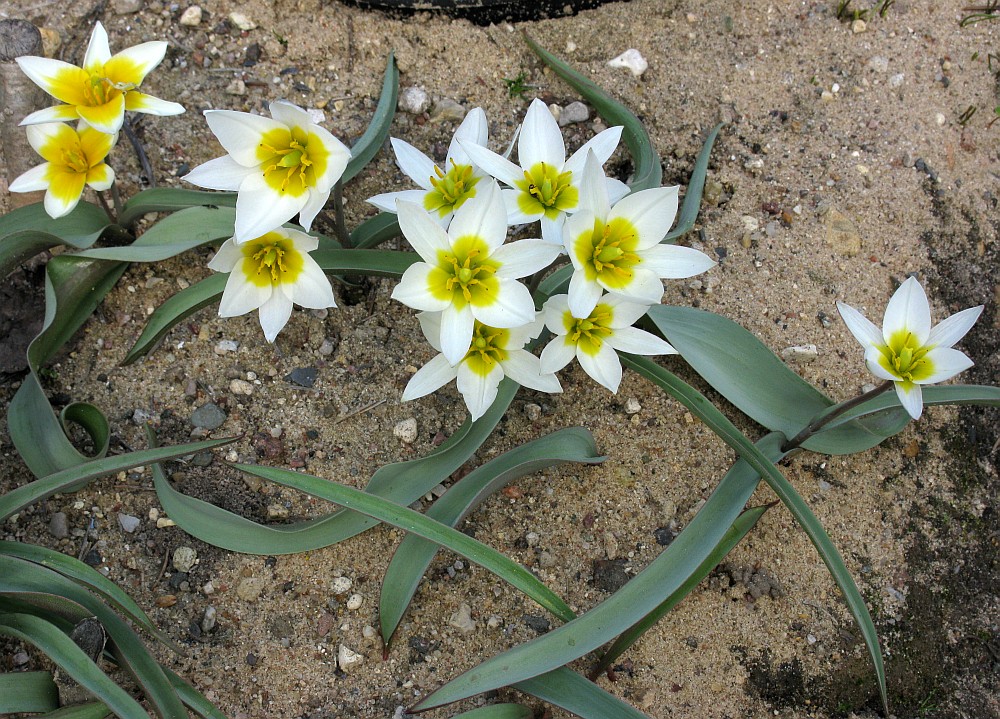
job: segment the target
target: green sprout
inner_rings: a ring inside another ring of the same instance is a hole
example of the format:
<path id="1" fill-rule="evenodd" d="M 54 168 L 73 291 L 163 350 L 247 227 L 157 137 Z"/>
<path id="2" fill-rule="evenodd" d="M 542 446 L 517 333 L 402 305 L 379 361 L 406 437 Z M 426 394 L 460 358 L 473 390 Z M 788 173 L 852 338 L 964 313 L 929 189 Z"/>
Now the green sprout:
<path id="1" fill-rule="evenodd" d="M 510 98 L 519 98 L 523 99 L 527 90 L 536 87 L 525 82 L 527 76 L 525 72 L 521 72 L 514 78 L 503 78 L 503 82 Z"/>

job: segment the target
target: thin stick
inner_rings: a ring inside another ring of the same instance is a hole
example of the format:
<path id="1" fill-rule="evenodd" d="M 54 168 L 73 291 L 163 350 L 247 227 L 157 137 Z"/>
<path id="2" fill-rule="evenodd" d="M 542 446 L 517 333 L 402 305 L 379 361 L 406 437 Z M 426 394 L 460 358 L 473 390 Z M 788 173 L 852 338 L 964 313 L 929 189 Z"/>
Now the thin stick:
<path id="1" fill-rule="evenodd" d="M 335 425 L 364 412 L 368 411 L 382 404 L 386 403 L 387 399 L 381 399 L 348 414 L 335 420 L 333 424 Z"/>
<path id="2" fill-rule="evenodd" d="M 783 452 L 799 447 L 812 436 L 833 420 L 854 408 L 883 393 L 893 386 L 893 382 L 888 380 L 871 390 L 841 404 L 831 411 L 815 419 L 793 438 L 784 444 L 781 448 Z"/>

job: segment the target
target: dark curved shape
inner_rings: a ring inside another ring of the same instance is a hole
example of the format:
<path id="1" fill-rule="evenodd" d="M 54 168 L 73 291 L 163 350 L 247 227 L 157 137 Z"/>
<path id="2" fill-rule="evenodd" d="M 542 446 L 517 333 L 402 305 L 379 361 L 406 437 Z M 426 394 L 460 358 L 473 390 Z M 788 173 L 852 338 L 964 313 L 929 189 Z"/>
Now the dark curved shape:
<path id="1" fill-rule="evenodd" d="M 433 11 L 468 19 L 476 24 L 483 25 L 502 22 L 513 22 L 561 17 L 599 6 L 608 2 L 620 2 L 629 0 L 342 0 L 343 2 L 365 9 L 372 9 L 390 13 L 407 15 L 420 11 Z"/>

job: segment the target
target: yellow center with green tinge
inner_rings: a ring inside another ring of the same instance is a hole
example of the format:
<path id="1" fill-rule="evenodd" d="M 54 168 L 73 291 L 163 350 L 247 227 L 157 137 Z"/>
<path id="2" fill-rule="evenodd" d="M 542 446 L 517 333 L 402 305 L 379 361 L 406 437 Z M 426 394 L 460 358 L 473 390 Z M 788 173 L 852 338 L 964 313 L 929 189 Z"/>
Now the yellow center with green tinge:
<path id="1" fill-rule="evenodd" d="M 472 165 L 458 164 L 451 160 L 452 167 L 445 173 L 435 165 L 435 176 L 431 176 L 429 180 L 433 189 L 427 192 L 424 198 L 424 208 L 429 212 L 436 212 L 442 217 L 458 209 L 468 199 L 476 195 L 475 187 L 481 178 L 475 176 Z"/>
<path id="2" fill-rule="evenodd" d="M 611 335 L 613 331 L 610 326 L 613 319 L 613 308 L 606 304 L 598 304 L 587 319 L 580 319 L 573 317 L 569 311 L 565 312 L 563 318 L 563 324 L 567 331 L 566 339 L 567 343 L 575 344 L 579 350 L 589 355 L 596 355 L 601 349 L 604 339 Z"/>
<path id="3" fill-rule="evenodd" d="M 299 197 L 311 188 L 316 186 L 317 178 L 325 173 L 329 153 L 319 138 L 299 127 L 294 127 L 290 129 L 280 128 L 264 133 L 258 146 L 257 153 L 263 175 L 269 186 L 277 192 Z"/>
<path id="4" fill-rule="evenodd" d="M 481 376 L 487 376 L 497 364 L 507 358 L 507 352 L 505 348 L 509 339 L 509 330 L 493 328 L 476 321 L 474 326 L 473 335 L 469 350 L 463 360 L 472 371 Z"/>
<path id="5" fill-rule="evenodd" d="M 304 267 L 304 259 L 302 253 L 296 249 L 292 240 L 280 234 L 272 232 L 238 246 L 244 255 L 243 269 L 247 280 L 255 285 L 260 286 L 294 283 Z"/>
<path id="6" fill-rule="evenodd" d="M 486 306 L 494 303 L 499 291 L 499 280 L 494 276 L 500 264 L 488 258 L 489 247 L 479 236 L 468 235 L 458 238 L 453 243 L 451 252 L 439 251 L 437 266 L 432 269 L 428 278 L 429 290 L 434 297 L 451 301 L 459 310 L 467 304 L 478 306 Z"/>
<path id="7" fill-rule="evenodd" d="M 561 172 L 553 165 L 540 161 L 524 172 L 524 180 L 516 184 L 521 191 L 517 196 L 518 206 L 525 214 L 534 215 L 541 211 L 550 219 L 554 219 L 562 212 L 576 208 L 579 200 L 579 190 L 572 185 L 572 171 Z"/>
<path id="8" fill-rule="evenodd" d="M 635 253 L 639 238 L 637 228 L 625 218 L 616 218 L 605 224 L 600 218 L 595 218 L 593 229 L 578 236 L 573 244 L 573 250 L 584 269 L 586 279 L 593 281 L 599 278 L 608 288 L 621 289 L 631 284 L 633 276 L 633 268 L 641 262 L 641 258 Z"/>
<path id="9" fill-rule="evenodd" d="M 906 382 L 916 382 L 930 377 L 934 372 L 933 363 L 925 357 L 933 346 L 918 346 L 916 338 L 909 332 L 901 330 L 892 335 L 888 345 L 878 347 L 880 354 L 878 360 L 880 365 L 891 374 Z"/>

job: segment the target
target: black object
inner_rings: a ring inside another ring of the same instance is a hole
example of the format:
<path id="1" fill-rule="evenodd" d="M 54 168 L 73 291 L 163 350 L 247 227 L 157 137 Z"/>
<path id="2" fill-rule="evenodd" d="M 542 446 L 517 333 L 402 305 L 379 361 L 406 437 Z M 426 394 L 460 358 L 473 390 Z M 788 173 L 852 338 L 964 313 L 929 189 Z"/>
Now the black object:
<path id="1" fill-rule="evenodd" d="M 410 14 L 420 11 L 437 11 L 456 17 L 465 18 L 480 25 L 503 22 L 513 22 L 560 17 L 575 14 L 582 10 L 591 9 L 611 1 L 628 1 L 626 0 L 343 0 L 344 2 L 366 9 L 372 9 L 399 14 Z"/>

